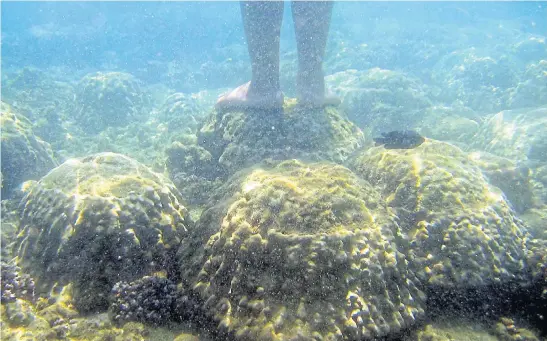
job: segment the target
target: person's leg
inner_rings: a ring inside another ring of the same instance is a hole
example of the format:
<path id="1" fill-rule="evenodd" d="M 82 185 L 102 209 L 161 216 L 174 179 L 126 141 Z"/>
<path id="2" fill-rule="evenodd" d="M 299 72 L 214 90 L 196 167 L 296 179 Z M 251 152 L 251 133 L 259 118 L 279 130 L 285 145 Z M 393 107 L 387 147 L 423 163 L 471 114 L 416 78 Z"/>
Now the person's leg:
<path id="1" fill-rule="evenodd" d="M 307 106 L 319 106 L 327 104 L 339 104 L 339 99 L 335 97 L 325 95 L 325 90 L 324 75 L 322 66 L 324 57 L 332 12 L 333 2 L 329 1 L 292 1 L 292 9 L 298 54 L 297 96 L 300 104 Z"/>
<path id="2" fill-rule="evenodd" d="M 280 1 L 243 1 L 240 3 L 244 27 L 252 69 L 252 76 L 251 81 L 222 96 L 217 103 L 218 109 L 247 108 L 272 108 L 281 107 L 283 103 L 283 95 L 280 89 L 279 74 L 279 57 L 280 35 L 284 3 Z"/>

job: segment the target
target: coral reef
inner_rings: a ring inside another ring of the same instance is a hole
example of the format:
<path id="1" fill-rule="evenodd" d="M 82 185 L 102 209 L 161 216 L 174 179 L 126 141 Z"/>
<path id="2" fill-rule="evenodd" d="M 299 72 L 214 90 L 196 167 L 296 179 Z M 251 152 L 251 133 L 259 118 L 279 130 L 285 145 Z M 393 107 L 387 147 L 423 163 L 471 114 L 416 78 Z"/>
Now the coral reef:
<path id="1" fill-rule="evenodd" d="M 90 341 L 100 341 L 104 340 L 121 341 L 141 341 L 150 340 L 149 330 L 143 324 L 132 322 L 128 323 L 123 326 L 118 328 L 110 322 L 106 313 L 94 316 L 79 317 L 65 309 L 58 309 L 58 303 L 43 309 L 31 307 L 23 303 L 19 312 L 20 316 L 25 310 L 28 318 L 24 321 L 26 325 L 17 324 L 8 322 L 2 325 L 1 332 L 1 340 L 12 341 L 59 340 Z"/>
<path id="2" fill-rule="evenodd" d="M 427 87 L 418 80 L 399 72 L 377 68 L 373 68 L 367 71 L 347 70 L 326 77 L 326 83 L 331 84 L 333 90 L 341 99 L 349 118 L 361 128 L 367 127 L 376 132 L 390 130 L 402 130 L 414 127 L 424 118 L 424 110 L 432 104 L 426 95 Z"/>
<path id="3" fill-rule="evenodd" d="M 192 145 L 186 145 L 177 141 L 176 141 L 166 150 L 167 156 L 167 160 L 166 167 L 169 172 L 173 173 L 177 170 L 183 170 L 190 174 L 199 174 L 206 178 L 211 179 L 222 175 L 222 172 L 217 169 L 216 170 L 217 164 L 213 162 L 213 157 L 207 150 L 199 146 L 191 144 Z"/>
<path id="4" fill-rule="evenodd" d="M 535 109 L 521 109 L 502 111 L 489 117 L 484 123 L 471 144 L 470 149 L 486 150 L 491 153 L 513 160 L 517 177 L 502 179 L 496 185 L 503 189 L 509 200 L 519 212 L 533 238 L 529 243 L 530 254 L 527 261 L 536 273 L 543 273 L 547 265 L 547 257 L 545 251 L 547 247 L 547 233 L 545 233 L 545 224 L 547 220 L 547 169 L 545 165 L 547 161 L 547 144 L 544 137 L 547 133 L 547 107 L 543 106 Z M 494 178 L 490 176 L 494 183 Z"/>
<path id="5" fill-rule="evenodd" d="M 66 70 L 58 70 L 54 68 L 46 69 L 40 69 L 32 67 L 24 67 L 13 72 L 9 71 L 5 72 L 7 78 L 2 80 L 2 100 L 13 106 L 15 110 L 32 120 L 38 127 L 48 122 L 41 121 L 48 117 L 48 113 L 52 111 L 59 112 L 69 111 L 73 104 L 74 90 L 66 76 Z"/>
<path id="6" fill-rule="evenodd" d="M 436 321 L 422 327 L 410 335 L 403 338 L 404 341 L 462 341 L 466 340 L 481 341 L 499 341 L 495 336 L 491 335 L 486 327 L 477 323 L 476 321 L 455 321 L 453 317 L 450 322 L 444 321 L 440 323 Z"/>
<path id="7" fill-rule="evenodd" d="M 60 68 L 53 67 L 46 69 L 40 69 L 32 67 L 24 67 L 10 72 L 3 69 L 3 75 L 8 74 L 2 81 L 2 100 L 10 104 L 15 112 L 23 115 L 31 121 L 34 133 L 53 146 L 62 139 L 71 123 L 69 115 L 73 107 L 74 90 L 70 79 L 67 75 L 67 71 Z"/>
<path id="8" fill-rule="evenodd" d="M 89 74 L 82 78 L 77 87 L 75 109 L 75 116 L 77 124 L 81 126 L 85 133 L 94 134 L 99 132 L 110 126 L 124 126 L 133 121 L 138 119 L 144 115 L 149 105 L 149 96 L 143 88 L 140 81 L 131 75 L 126 73 L 118 72 L 96 72 L 98 73 Z"/>
<path id="9" fill-rule="evenodd" d="M 215 21 L 216 11 L 205 11 L 208 24 L 197 27 L 183 20 L 177 29 L 168 29 L 165 18 L 204 15 L 203 5 L 179 9 L 161 6 L 140 19 L 132 14 L 90 16 L 92 23 L 37 23 L 7 15 L 20 29 L 2 30 L 2 101 L 2 181 L 0 339 L 5 340 L 84 340 L 103 341 L 154 340 L 197 341 L 214 332 L 214 340 L 478 340 L 538 340 L 547 335 L 547 100 L 547 53 L 544 21 L 535 4 L 514 15 L 515 6 L 445 4 L 396 6 L 354 3 L 335 8 L 340 21 L 331 28 L 323 64 L 328 88 L 342 99 L 341 107 L 307 111 L 295 105 L 298 51 L 290 32 L 280 52 L 280 80 L 286 99 L 284 112 L 210 112 L 218 92 L 249 80 L 251 68 L 247 49 L 231 19 Z M 414 129 L 427 140 L 415 149 L 402 150 L 370 147 L 370 138 L 387 131 Z M 190 49 L 170 49 L 158 38 L 158 32 L 180 37 Z M 131 48 L 105 48 L 105 39 Z M 191 323 L 199 324 L 199 332 L 184 330 Z M 95 72 L 97 66 L 117 72 Z M 225 13 L 237 15 L 237 6 Z M 190 36 L 179 33 L 189 27 Z"/>
<path id="10" fill-rule="evenodd" d="M 212 156 L 214 161 L 229 174 L 248 166 L 255 164 L 267 158 L 278 159 L 303 158 L 309 160 L 324 160 L 342 162 L 363 143 L 363 133 L 345 117 L 344 113 L 334 107 L 326 107 L 322 109 L 307 109 L 297 106 L 295 99 L 286 99 L 284 113 L 262 111 L 245 113 L 241 112 L 213 112 L 198 133 L 198 144 L 209 152 Z"/>
<path id="11" fill-rule="evenodd" d="M 8 198 L 16 188 L 24 181 L 37 179 L 45 174 L 57 165 L 49 144 L 45 142 L 33 134 L 31 122 L 27 118 L 12 111 L 10 106 L 2 102 L 0 118 L 2 130 L 1 147 L 1 174 L 2 186 L 1 193 L 3 199 Z"/>
<path id="12" fill-rule="evenodd" d="M 521 61 L 527 64 L 531 62 L 535 62 L 547 59 L 547 40 L 545 36 L 543 36 L 532 34 L 525 34 L 518 36 L 519 40 L 513 44 L 512 49 L 512 53 Z"/>
<path id="13" fill-rule="evenodd" d="M 75 309 L 73 302 L 73 285 L 68 285 L 61 289 L 58 293 L 52 292 L 49 298 L 40 298 L 34 302 L 19 299 L 9 302 L 2 301 L 0 305 L 0 339 L 12 341 L 57 340 L 92 341 L 102 341 L 107 340 L 118 341 L 173 340 L 179 335 L 183 341 L 185 336 L 190 340 L 212 340 L 204 335 L 206 331 L 200 332 L 200 337 L 195 336 L 195 326 L 188 324 L 170 324 L 163 326 L 155 326 L 133 322 L 127 322 L 120 326 L 112 321 L 108 313 L 90 314 L 80 315 Z"/>
<path id="14" fill-rule="evenodd" d="M 141 279 L 130 283 L 124 282 L 119 282 L 115 284 L 112 290 L 110 301 L 110 311 L 114 321 L 122 324 L 128 321 L 134 321 L 153 324 L 155 325 L 166 324 L 174 319 L 176 304 L 180 296 L 176 286 L 173 282 L 166 278 L 158 276 L 146 276 Z"/>
<path id="15" fill-rule="evenodd" d="M 164 101 L 158 111 L 157 116 L 158 121 L 166 124 L 170 132 L 175 132 L 191 134 L 195 134 L 199 127 L 200 121 L 203 120 L 205 115 L 208 111 L 205 106 L 204 99 L 208 99 L 207 103 L 209 106 L 212 101 L 210 101 L 208 92 L 203 91 L 203 92 L 193 94 L 175 93 L 168 96 Z"/>
<path id="16" fill-rule="evenodd" d="M 164 154 L 165 149 L 169 146 L 176 134 L 170 134 L 165 124 L 158 123 L 151 120 L 144 122 L 139 121 L 130 123 L 123 127 L 107 127 L 102 131 L 93 136 L 86 135 L 83 130 L 77 127 L 72 127 L 71 134 L 61 142 L 56 144 L 57 154 L 65 160 L 107 151 L 126 155 L 144 164 L 157 172 L 163 172 L 165 159 Z"/>
<path id="17" fill-rule="evenodd" d="M 0 261 L 1 276 L 0 277 L 2 280 L 0 284 L 1 303 L 12 302 L 19 298 L 25 299 L 30 301 L 34 300 L 34 293 L 35 285 L 33 279 L 27 274 L 22 274 L 20 268 L 13 264 L 9 264 L 3 261 Z"/>
<path id="18" fill-rule="evenodd" d="M 405 254 L 411 267 L 422 281 L 430 286 L 447 287 L 473 287 L 515 282 L 525 284 L 531 281 L 526 262 L 528 233 L 524 225 L 518 218 L 499 189 L 487 182 L 479 167 L 460 149 L 447 143 L 432 140 L 428 140 L 419 147 L 409 150 L 390 150 L 375 148 L 360 153 L 352 162 L 352 168 L 375 187 L 379 188 L 388 205 L 394 209 L 399 219 L 404 237 L 409 244 L 409 249 Z"/>
<path id="19" fill-rule="evenodd" d="M 21 226 L 15 251 L 18 256 L 19 265 L 33 276 L 40 292 L 47 292 L 56 283 L 74 283 L 74 298 L 76 307 L 83 311 L 107 308 L 107 297 L 113 285 L 120 281 L 133 281 L 152 272 L 169 268 L 171 253 L 175 252 L 183 234 L 192 223 L 183 204 L 180 194 L 168 179 L 151 171 L 143 165 L 123 155 L 111 153 L 102 153 L 79 159 L 71 159 L 54 169 L 39 181 L 26 184 L 25 195 L 21 203 Z"/>
<path id="20" fill-rule="evenodd" d="M 425 297 L 415 276 L 409 269 L 404 255 L 406 251 L 398 246 L 400 232 L 395 218 L 369 183 L 360 179 L 345 167 L 329 163 L 305 163 L 294 159 L 275 164 L 267 163 L 238 173 L 219 189 L 202 216 L 197 227 L 182 241 L 178 256 L 182 281 L 184 286 L 195 290 L 202 301 L 202 309 L 217 322 L 221 330 L 233 333 L 239 339 L 251 340 L 324 339 L 367 339 L 394 334 L 412 325 L 424 315 L 423 304 Z"/>
<path id="21" fill-rule="evenodd" d="M 157 94 L 157 102 L 162 103 L 158 109 L 152 110 L 149 117 L 127 123 L 123 126 L 109 126 L 95 135 L 87 135 L 84 127 L 72 126 L 66 138 L 55 145 L 59 155 L 65 159 L 84 156 L 96 153 L 107 151 L 123 154 L 131 157 L 159 172 L 163 172 L 165 164 L 165 151 L 173 141 L 186 142 L 191 141 L 195 144 L 198 122 L 209 109 L 205 110 L 204 108 L 211 94 L 204 91 L 188 95 L 177 93 L 168 96 Z"/>
<path id="22" fill-rule="evenodd" d="M 468 48 L 455 51 L 440 58 L 433 70 L 432 79 L 442 91 L 439 95 L 439 99 L 447 103 L 460 102 L 476 111 L 485 112 L 492 112 L 506 108 L 506 103 L 509 91 L 518 84 L 518 76 L 514 62 L 511 58 L 505 55 L 498 56 L 497 53 L 490 53 L 474 48 Z"/>
<path id="23" fill-rule="evenodd" d="M 158 327 L 135 322 L 127 322 L 120 326 L 112 321 L 107 313 L 80 315 L 74 308 L 72 298 L 72 285 L 67 285 L 57 294 L 53 294 L 48 298 L 41 298 L 34 304 L 20 299 L 7 304 L 1 302 L 0 339 L 12 341 L 57 340 L 90 341 L 102 341 L 106 340 L 119 341 L 173 340 L 178 335 L 187 337 L 191 340 L 209 340 L 211 339 L 192 336 L 195 332 L 194 327 L 190 325 L 178 325 L 170 324 L 166 326 Z"/>
<path id="24" fill-rule="evenodd" d="M 514 160 L 534 160 L 543 162 L 547 162 L 547 140 L 543 137 L 547 135 L 547 107 L 543 106 L 538 108 L 530 109 L 508 110 L 502 111 L 487 118 L 473 139 L 470 147 L 485 151 Z"/>
<path id="25" fill-rule="evenodd" d="M 12 243 L 16 240 L 16 236 L 20 221 L 19 220 L 19 212 L 16 210 L 19 202 L 17 199 L 3 199 L 1 202 L 1 206 L 0 210 L 1 214 L 0 225 L 0 259 L 8 261 L 13 258 L 12 249 Z"/>
<path id="26" fill-rule="evenodd" d="M 186 145 L 180 142 L 176 141 L 166 150 L 167 157 L 166 166 L 172 180 L 185 198 L 188 198 L 188 204 L 204 204 L 212 194 L 215 188 L 219 187 L 222 182 L 222 177 L 225 175 L 223 169 L 219 169 L 218 163 L 213 161 L 212 155 L 208 151 L 201 147 L 194 144 Z"/>
<path id="27" fill-rule="evenodd" d="M 508 100 L 508 107 L 513 108 L 535 107 L 547 105 L 547 58 L 528 64 L 521 80 L 516 87 L 511 90 Z"/>
<path id="28" fill-rule="evenodd" d="M 467 147 L 473 139 L 474 135 L 479 131 L 480 127 L 481 117 L 472 110 L 462 106 L 435 105 L 425 109 L 424 108 L 422 121 L 418 124 L 416 129 L 424 136 L 429 138 L 458 144 Z"/>
<path id="29" fill-rule="evenodd" d="M 532 173 L 531 169 L 521 162 L 516 162 L 512 160 L 494 155 L 487 152 L 472 152 L 468 154 L 468 159 L 472 160 L 481 170 L 488 180 L 488 182 L 502 190 L 507 200 L 518 213 L 522 213 L 531 208 L 537 207 L 540 203 L 540 199 L 535 196 L 532 181 Z"/>
<path id="30" fill-rule="evenodd" d="M 499 338 L 500 341 L 540 341 L 540 339 L 536 336 L 534 332 L 528 329 L 524 328 L 520 328 L 515 326 L 515 322 L 513 319 L 506 317 L 502 317 L 495 327 L 494 332 Z"/>
<path id="31" fill-rule="evenodd" d="M 200 341 L 200 338 L 197 336 L 191 334 L 183 333 L 182 333 L 175 338 L 174 341 Z"/>
<path id="32" fill-rule="evenodd" d="M 31 304 L 24 300 L 19 299 L 11 300 L 5 304 L 5 313 L 6 321 L 10 326 L 21 327 L 26 327 L 30 325 L 35 319 L 35 315 Z"/>

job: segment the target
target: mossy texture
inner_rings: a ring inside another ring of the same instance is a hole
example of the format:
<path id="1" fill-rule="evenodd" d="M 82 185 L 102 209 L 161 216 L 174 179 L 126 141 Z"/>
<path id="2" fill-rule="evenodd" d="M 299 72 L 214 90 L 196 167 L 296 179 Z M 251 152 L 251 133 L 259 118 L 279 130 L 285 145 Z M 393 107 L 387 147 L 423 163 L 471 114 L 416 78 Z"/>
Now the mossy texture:
<path id="1" fill-rule="evenodd" d="M 76 94 L 76 110 L 75 115 L 78 123 L 86 133 L 92 134 L 97 133 L 110 126 L 120 126 L 122 127 L 135 120 L 141 118 L 150 103 L 150 99 L 143 87 L 140 81 L 130 74 L 119 72 L 98 72 L 87 75 L 81 79 L 77 87 Z"/>
<path id="2" fill-rule="evenodd" d="M 0 122 L 2 131 L 1 138 L 1 165 L 2 197 L 7 198 L 23 181 L 37 179 L 45 174 L 57 165 L 56 161 L 53 155 L 50 145 L 38 137 L 34 135 L 32 128 L 32 124 L 27 118 L 12 111 L 12 107 L 2 101 L 1 107 Z"/>
<path id="3" fill-rule="evenodd" d="M 306 109 L 297 106 L 295 99 L 286 99 L 283 113 L 263 111 L 249 112 L 213 112 L 198 133 L 198 144 L 210 152 L 216 162 L 230 174 L 268 158 L 279 160 L 295 158 L 303 158 L 309 160 L 325 160 L 337 162 L 342 162 L 363 143 L 363 135 L 359 128 L 349 121 L 343 112 L 334 107 L 328 107 L 317 109 Z"/>
<path id="4" fill-rule="evenodd" d="M 471 147 L 515 160 L 523 161 L 526 160 L 533 160 L 547 163 L 547 140 L 544 138 L 547 133 L 547 106 L 538 108 L 531 109 L 505 110 L 490 116 L 487 118 L 473 139 Z"/>
<path id="5" fill-rule="evenodd" d="M 340 339 L 357 340 L 383 336 L 400 331 L 422 317 L 424 312 L 422 305 L 425 298 L 398 244 L 400 231 L 393 215 L 369 183 L 357 177 L 345 167 L 329 163 L 306 163 L 294 160 L 288 160 L 280 163 L 246 170 L 235 175 L 218 192 L 201 218 L 199 224 L 182 243 L 178 257 L 184 285 L 193 288 L 203 301 L 203 309 L 218 322 L 221 329 L 234 333 L 240 340 L 288 340 L 293 338 L 305 340 L 321 340 Z"/>
<path id="6" fill-rule="evenodd" d="M 79 159 L 68 160 L 37 182 L 27 183 L 25 195 L 21 204 L 22 216 L 15 253 L 22 267 L 36 278 L 37 286 L 47 290 L 57 282 L 75 282 L 75 301 L 78 309 L 85 310 L 104 308 L 107 296 L 114 283 L 124 280 L 131 281 L 151 272 L 169 266 L 170 253 L 175 251 L 183 234 L 191 223 L 180 194 L 168 179 L 151 171 L 143 165 L 123 155 L 111 153 L 102 153 Z"/>
<path id="7" fill-rule="evenodd" d="M 501 190 L 489 183 L 477 165 L 460 149 L 449 144 L 432 140 L 428 140 L 419 147 L 409 150 L 389 150 L 379 147 L 364 151 L 353 160 L 352 167 L 357 173 L 380 190 L 387 203 L 397 214 L 404 235 L 409 247 L 406 257 L 420 279 L 430 285 L 463 287 L 512 282 L 530 283 L 526 260 L 529 236 L 524 226 L 506 200 Z"/>

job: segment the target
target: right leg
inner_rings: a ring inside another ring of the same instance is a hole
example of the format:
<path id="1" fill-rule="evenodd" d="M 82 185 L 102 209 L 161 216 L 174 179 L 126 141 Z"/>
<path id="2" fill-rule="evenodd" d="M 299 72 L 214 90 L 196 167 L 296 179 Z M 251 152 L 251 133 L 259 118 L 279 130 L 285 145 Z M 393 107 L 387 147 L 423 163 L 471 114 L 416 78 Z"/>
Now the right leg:
<path id="1" fill-rule="evenodd" d="M 251 82 L 241 86 L 220 98 L 217 103 L 217 108 L 223 109 L 268 108 L 274 108 L 281 107 L 283 103 L 283 96 L 280 89 L 279 72 L 279 57 L 280 35 L 284 3 L 280 1 L 242 1 L 240 4 L 249 55 L 251 60 L 252 75 Z"/>
<path id="2" fill-rule="evenodd" d="M 325 88 L 323 67 L 323 63 L 332 13 L 333 1 L 298 1 L 292 0 L 292 8 L 297 46 L 298 56 L 297 95 L 300 104 L 304 106 L 313 106 L 334 105 L 339 104 L 340 100 L 336 97 L 325 94 Z"/>

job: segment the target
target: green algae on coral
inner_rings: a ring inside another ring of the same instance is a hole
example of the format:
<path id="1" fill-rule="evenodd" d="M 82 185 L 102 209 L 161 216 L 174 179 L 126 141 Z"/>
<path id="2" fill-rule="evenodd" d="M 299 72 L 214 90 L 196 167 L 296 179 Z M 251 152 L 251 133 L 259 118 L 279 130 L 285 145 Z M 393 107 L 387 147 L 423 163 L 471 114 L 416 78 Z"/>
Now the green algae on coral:
<path id="1" fill-rule="evenodd" d="M 505 110 L 488 117 L 474 137 L 471 147 L 482 151 L 486 151 L 496 155 L 519 161 L 528 160 L 535 160 L 543 162 L 547 162 L 547 144 L 544 137 L 547 133 L 547 107 L 543 106 L 538 108 L 532 108 L 513 110 Z"/>
<path id="2" fill-rule="evenodd" d="M 541 341 L 538 337 L 535 332 L 529 329 L 515 326 L 516 322 L 512 319 L 508 317 L 501 317 L 499 321 L 496 325 L 494 329 L 494 334 L 498 337 L 500 341 Z"/>
<path id="3" fill-rule="evenodd" d="M 17 238 L 15 253 L 21 266 L 35 277 L 38 288 L 47 292 L 57 283 L 74 283 L 75 304 L 80 311 L 106 308 L 107 296 L 114 283 L 122 280 L 131 281 L 153 271 L 162 270 L 170 263 L 170 254 L 174 252 L 191 221 L 180 194 L 168 179 L 151 171 L 143 165 L 123 155 L 111 153 L 102 153 L 79 159 L 68 160 L 39 181 L 27 184 L 22 202 L 21 226 Z"/>
<path id="4" fill-rule="evenodd" d="M 245 167 L 255 164 L 269 158 L 277 160 L 296 158 L 303 158 L 309 160 L 327 160 L 337 162 L 342 162 L 363 143 L 363 134 L 354 124 L 350 122 L 342 111 L 337 108 L 328 106 L 320 109 L 305 109 L 297 106 L 294 100 L 286 99 L 283 113 L 263 111 L 245 113 L 241 112 L 213 112 L 198 133 L 198 144 L 210 152 L 214 160 L 230 174 Z"/>
<path id="5" fill-rule="evenodd" d="M 32 124 L 27 118 L 12 111 L 10 106 L 2 102 L 1 109 L 0 123 L 2 128 L 1 144 L 2 158 L 1 167 L 2 177 L 2 197 L 5 198 L 12 194 L 16 187 L 26 180 L 35 180 L 44 175 L 57 165 L 50 146 L 41 139 L 33 134 Z"/>
<path id="6" fill-rule="evenodd" d="M 259 166 L 239 172 L 222 187 L 203 214 L 198 225 L 183 241 L 178 256 L 184 286 L 194 289 L 203 301 L 203 309 L 218 322 L 221 329 L 234 333 L 238 338 L 257 340 L 282 340 L 305 335 L 327 339 L 331 338 L 366 339 L 389 335 L 412 325 L 423 316 L 423 303 L 425 296 L 397 244 L 400 232 L 392 214 L 369 183 L 360 179 L 345 167 L 329 163 L 304 163 L 294 159 L 275 164 Z"/>
<path id="7" fill-rule="evenodd" d="M 507 200 L 518 213 L 522 213 L 530 209 L 538 206 L 540 199 L 536 197 L 533 188 L 532 172 L 530 168 L 521 163 L 485 152 L 472 152 L 468 154 L 468 158 L 474 162 L 482 171 L 487 178 L 488 182 L 502 190 Z"/>
<path id="8" fill-rule="evenodd" d="M 123 126 L 142 116 L 149 105 L 150 99 L 148 94 L 144 91 L 140 81 L 131 75 L 126 73 L 118 72 L 96 72 L 98 73 L 89 74 L 82 78 L 78 85 L 76 93 L 76 121 L 86 133 L 91 134 L 97 133 L 110 126 Z"/>
<path id="9" fill-rule="evenodd" d="M 412 335 L 404 337 L 403 341 L 462 341 L 466 340 L 481 341 L 500 341 L 495 336 L 490 333 L 486 325 L 481 324 L 476 321 L 463 320 L 452 317 L 449 321 L 434 321 L 420 328 L 412 333 Z"/>
<path id="10" fill-rule="evenodd" d="M 195 204 L 198 205 L 205 203 L 215 189 L 221 185 L 225 172 L 219 164 L 213 160 L 212 156 L 206 149 L 191 143 L 186 145 L 175 140 L 166 151 L 167 157 L 166 164 L 166 168 L 171 178 L 177 187 L 188 200 L 189 205 Z"/>
<path id="11" fill-rule="evenodd" d="M 352 167 L 358 174 L 378 188 L 389 205 L 397 212 L 405 238 L 410 245 L 406 256 L 419 278 L 430 285 L 463 287 L 512 282 L 529 283 L 531 279 L 526 262 L 528 232 L 499 189 L 488 182 L 478 166 L 460 149 L 449 144 L 428 139 L 424 144 L 412 150 L 386 150 L 382 148 L 373 148 L 359 154 L 352 162 Z"/>

